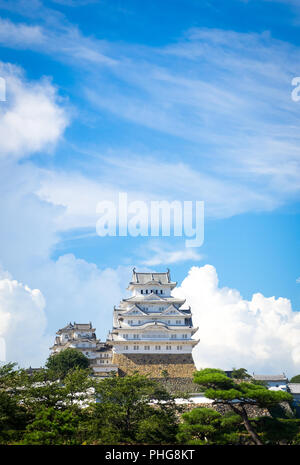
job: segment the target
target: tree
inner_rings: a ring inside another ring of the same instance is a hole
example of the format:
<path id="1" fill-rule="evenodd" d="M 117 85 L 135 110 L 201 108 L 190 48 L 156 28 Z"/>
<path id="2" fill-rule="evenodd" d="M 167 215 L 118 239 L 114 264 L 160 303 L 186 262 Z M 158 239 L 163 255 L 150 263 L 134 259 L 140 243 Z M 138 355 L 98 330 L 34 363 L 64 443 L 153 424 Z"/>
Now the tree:
<path id="1" fill-rule="evenodd" d="M 262 417 L 256 420 L 256 429 L 260 434 L 263 439 L 264 444 L 277 445 L 300 445 L 300 420 L 296 419 L 289 419 L 266 417 Z"/>
<path id="2" fill-rule="evenodd" d="M 214 400 L 214 403 L 227 406 L 235 413 L 241 417 L 244 426 L 255 444 L 259 445 L 263 444 L 251 421 L 248 416 L 247 410 L 247 406 L 256 406 L 262 408 L 270 408 L 275 406 L 284 401 L 291 402 L 293 398 L 290 394 L 282 391 L 269 391 L 266 387 L 249 382 L 242 382 L 238 384 L 234 380 L 227 377 L 224 371 L 217 369 L 213 369 L 207 368 L 194 373 L 194 381 L 204 389 L 205 396 Z"/>
<path id="3" fill-rule="evenodd" d="M 89 369 L 89 360 L 86 356 L 76 349 L 68 348 L 64 350 L 50 356 L 47 360 L 46 365 L 47 369 L 53 373 L 56 377 L 62 379 L 66 376 L 68 372 L 77 368 L 85 369 Z"/>
<path id="4" fill-rule="evenodd" d="M 239 431 L 241 420 L 239 416 L 231 413 L 223 415 L 211 408 L 206 408 L 198 407 L 182 415 L 183 422 L 179 426 L 179 431 L 177 435 L 177 438 L 180 443 L 197 445 L 199 444 L 203 445 L 218 444 L 238 444 L 240 441 L 240 435 Z"/>
<path id="5" fill-rule="evenodd" d="M 19 404 L 16 398 L 12 396 L 9 392 L 0 391 L 0 440 L 1 444 L 6 443 L 10 443 L 17 440 L 21 438 L 22 433 L 26 426 L 28 420 L 28 416 L 26 410 L 23 406 Z"/>
<path id="6" fill-rule="evenodd" d="M 298 375 L 297 375 L 291 378 L 292 379 L 288 382 L 293 383 L 300 383 L 300 374 Z"/>
<path id="7" fill-rule="evenodd" d="M 66 374 L 63 380 L 57 379 L 57 375 L 54 371 L 45 369 L 23 378 L 22 388 L 17 391 L 16 395 L 19 399 L 19 402 L 27 408 L 27 410 L 35 414 L 39 411 L 41 407 L 62 410 L 76 406 L 81 404 L 85 405 L 92 394 L 88 392 L 95 385 L 95 380 L 88 375 L 89 371 L 85 369 L 76 368 Z"/>
<path id="8" fill-rule="evenodd" d="M 32 423 L 27 426 L 21 444 L 44 445 L 63 445 L 61 444 L 70 445 L 79 444 L 82 442 L 77 437 L 77 431 L 80 420 L 80 414 L 73 409 L 71 410 L 57 410 L 52 407 L 41 406 Z"/>
<path id="9" fill-rule="evenodd" d="M 246 369 L 244 368 L 238 368 L 240 369 L 233 368 L 231 375 L 232 378 L 235 379 L 250 379 L 251 377 L 252 376 L 248 374 Z"/>
<path id="10" fill-rule="evenodd" d="M 169 443 L 175 440 L 178 420 L 176 414 L 178 409 L 172 396 L 163 388 L 155 382 L 142 375 L 136 374 L 129 376 L 108 378 L 101 381 L 95 387 L 98 402 L 90 408 L 91 421 L 90 426 L 94 433 L 94 439 L 107 444 L 127 443 L 125 444 L 135 443 L 138 441 L 149 441 L 157 443 Z"/>

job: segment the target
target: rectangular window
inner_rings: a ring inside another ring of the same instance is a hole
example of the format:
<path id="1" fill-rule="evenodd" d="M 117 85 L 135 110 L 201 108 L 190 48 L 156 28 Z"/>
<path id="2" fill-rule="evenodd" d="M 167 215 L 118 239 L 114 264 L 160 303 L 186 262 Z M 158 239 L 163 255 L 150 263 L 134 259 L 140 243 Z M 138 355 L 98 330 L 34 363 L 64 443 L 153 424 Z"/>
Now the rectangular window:
<path id="1" fill-rule="evenodd" d="M 139 350 L 139 346 L 138 345 L 134 345 L 133 349 L 135 350 Z"/>
<path id="2" fill-rule="evenodd" d="M 182 346 L 177 346 L 177 350 L 182 350 Z"/>
<path id="3" fill-rule="evenodd" d="M 155 350 L 160 350 L 161 348 L 161 346 L 157 345 L 159 346 L 155 346 Z"/>
<path id="4" fill-rule="evenodd" d="M 166 346 L 166 350 L 171 350 L 172 348 L 172 346 L 168 346 L 170 345 Z"/>
<path id="5" fill-rule="evenodd" d="M 150 346 L 144 346 L 144 350 L 150 350 Z"/>
<path id="6" fill-rule="evenodd" d="M 143 288 L 141 291 L 141 294 L 143 294 Z"/>

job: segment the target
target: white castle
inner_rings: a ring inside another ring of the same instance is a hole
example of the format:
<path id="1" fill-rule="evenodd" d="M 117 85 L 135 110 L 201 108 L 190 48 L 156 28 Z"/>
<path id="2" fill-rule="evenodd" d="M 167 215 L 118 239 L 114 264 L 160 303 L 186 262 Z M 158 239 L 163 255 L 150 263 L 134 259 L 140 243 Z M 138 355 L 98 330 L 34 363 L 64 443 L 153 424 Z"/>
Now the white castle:
<path id="1" fill-rule="evenodd" d="M 128 374 L 137 371 L 143 374 L 149 374 L 154 377 L 160 377 L 163 371 L 168 373 L 171 377 L 190 377 L 195 368 L 192 356 L 192 349 L 199 342 L 192 337 L 199 328 L 193 326 L 191 308 L 183 309 L 185 300 L 171 296 L 171 292 L 178 283 L 171 281 L 169 269 L 166 273 L 137 272 L 133 269 L 132 278 L 127 290 L 131 291 L 131 296 L 122 300 L 113 312 L 113 329 L 109 332 L 106 342 L 100 342 L 96 337 L 95 330 L 91 324 L 70 324 L 58 331 L 54 346 L 50 348 L 54 354 L 68 347 L 77 348 L 89 358 L 95 375 L 103 377 L 117 371 L 120 375 Z"/>
<path id="2" fill-rule="evenodd" d="M 193 327 L 191 309 L 181 309 L 186 300 L 176 298 L 171 295 L 171 291 L 176 287 L 177 283 L 171 281 L 169 269 L 166 273 L 138 273 L 133 269 L 132 279 L 128 287 L 132 294 L 129 298 L 122 300 L 118 307 L 114 309 L 113 322 L 113 329 L 109 334 L 107 340 L 113 347 L 113 352 L 117 354 L 142 353 L 171 354 L 186 353 L 190 354 L 198 341 L 191 338 L 199 328 Z"/>

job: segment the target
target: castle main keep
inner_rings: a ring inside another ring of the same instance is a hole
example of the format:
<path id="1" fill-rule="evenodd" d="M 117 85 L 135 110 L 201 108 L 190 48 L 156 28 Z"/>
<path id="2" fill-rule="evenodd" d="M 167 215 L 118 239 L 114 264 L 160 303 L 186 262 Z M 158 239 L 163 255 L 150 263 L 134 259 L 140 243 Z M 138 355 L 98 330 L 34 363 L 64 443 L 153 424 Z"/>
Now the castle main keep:
<path id="1" fill-rule="evenodd" d="M 130 297 L 122 300 L 114 310 L 113 319 L 113 328 L 107 339 L 107 343 L 111 344 L 113 353 L 113 363 L 118 366 L 120 374 L 130 374 L 135 371 L 157 378 L 167 373 L 169 377 L 190 377 L 195 368 L 192 356 L 192 349 L 199 342 L 191 338 L 198 328 L 193 327 L 191 309 L 182 309 L 185 301 L 172 296 L 171 291 L 176 287 L 177 283 L 172 281 L 169 270 L 165 273 L 137 273 L 134 268 L 128 288 L 131 293 Z"/>

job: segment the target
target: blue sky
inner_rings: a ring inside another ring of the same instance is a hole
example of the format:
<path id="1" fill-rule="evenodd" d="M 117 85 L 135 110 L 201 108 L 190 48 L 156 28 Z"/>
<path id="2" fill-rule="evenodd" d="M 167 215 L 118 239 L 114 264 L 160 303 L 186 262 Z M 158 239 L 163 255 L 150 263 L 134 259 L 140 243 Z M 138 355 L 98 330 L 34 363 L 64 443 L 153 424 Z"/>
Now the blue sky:
<path id="1" fill-rule="evenodd" d="M 38 289 L 45 301 L 41 306 L 45 315 L 42 325 L 48 343 L 57 329 L 69 320 L 96 320 L 98 333 L 103 339 L 110 326 L 112 305 L 118 303 L 129 280 L 131 268 L 161 270 L 170 267 L 174 278 L 181 284 L 192 266 L 212 265 L 218 272 L 219 286 L 237 290 L 249 302 L 255 293 L 290 300 L 293 311 L 300 310 L 299 257 L 300 129 L 300 103 L 292 100 L 292 79 L 300 74 L 300 6 L 296 0 L 216 0 L 114 1 L 102 0 L 0 1 L 0 74 L 7 82 L 7 102 L 0 102 L 1 206 L 3 225 L 0 235 L 0 262 L 4 275 L 30 289 Z M 203 200 L 205 204 L 205 238 L 203 247 L 186 250 L 184 238 L 100 237 L 96 235 L 96 205 L 100 200 L 115 199 L 118 192 L 127 192 L 130 200 Z M 41 341 L 41 352 L 46 355 L 45 343 Z M 29 348 L 26 363 L 34 352 Z"/>

